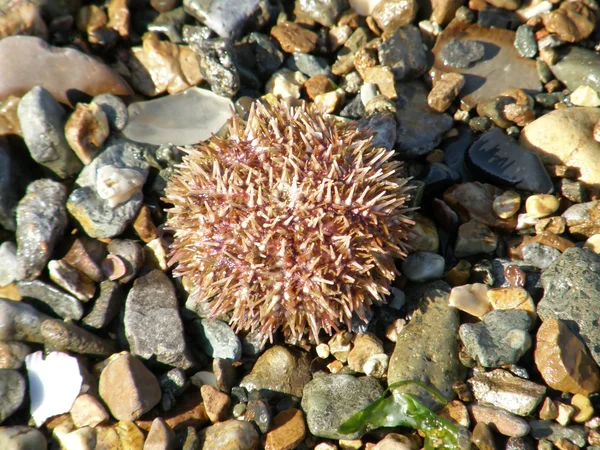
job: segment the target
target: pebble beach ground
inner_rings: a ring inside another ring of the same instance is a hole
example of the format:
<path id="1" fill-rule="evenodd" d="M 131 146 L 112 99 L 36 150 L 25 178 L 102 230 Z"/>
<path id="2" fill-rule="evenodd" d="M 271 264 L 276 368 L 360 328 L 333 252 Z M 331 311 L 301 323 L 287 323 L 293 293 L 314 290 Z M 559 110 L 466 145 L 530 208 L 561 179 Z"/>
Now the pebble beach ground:
<path id="1" fill-rule="evenodd" d="M 469 432 L 466 448 L 514 450 L 600 448 L 600 13 L 596 0 L 105 0 L 0 0 L 0 450 L 134 450 L 217 449 L 414 450 L 424 447 L 422 431 L 398 427 L 343 434 L 338 429 L 345 420 L 374 401 L 395 381 L 417 380 L 437 390 L 450 401 L 441 409 L 427 392 L 414 386 L 400 388 Z M 386 303 L 374 306 L 367 324 L 357 319 L 350 330 L 288 346 L 281 335 L 265 345 L 252 333 L 234 333 L 225 320 L 207 320 L 206 308 L 187 297 L 192 286 L 173 275 L 168 256 L 173 234 L 165 228 L 165 187 L 187 147 L 220 134 L 232 111 L 244 118 L 255 102 L 313 103 L 326 113 L 371 130 L 378 146 L 396 150 L 403 177 L 410 177 L 411 254 L 396 265 L 402 274 L 394 281 Z"/>

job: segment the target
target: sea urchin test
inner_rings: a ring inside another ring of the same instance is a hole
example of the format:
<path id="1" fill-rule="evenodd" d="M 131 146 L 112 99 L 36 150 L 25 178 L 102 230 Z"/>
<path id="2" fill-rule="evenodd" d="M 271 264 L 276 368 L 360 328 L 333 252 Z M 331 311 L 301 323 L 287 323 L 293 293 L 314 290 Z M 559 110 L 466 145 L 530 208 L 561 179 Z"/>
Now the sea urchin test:
<path id="1" fill-rule="evenodd" d="M 178 263 L 173 274 L 186 277 L 193 287 L 190 294 L 196 302 L 207 302 L 211 317 L 229 316 L 234 330 L 253 330 L 271 341 L 275 331 L 281 328 L 287 341 L 298 342 L 307 330 L 316 342 L 321 329 L 330 334 L 342 324 L 350 327 L 353 314 L 365 321 L 373 302 L 383 302 L 397 271 L 393 258 L 406 256 L 405 238 L 413 222 L 404 215 L 407 196 L 406 179 L 400 178 L 393 150 L 374 147 L 370 132 L 358 130 L 355 123 L 339 123 L 335 117 L 322 115 L 313 105 L 291 108 L 285 104 L 267 105 L 255 103 L 245 123 L 237 116 L 230 120 L 228 138 L 214 137 L 189 151 L 168 183 L 165 201 L 173 205 L 168 211 L 167 223 L 175 238 L 171 248 L 171 264 Z"/>

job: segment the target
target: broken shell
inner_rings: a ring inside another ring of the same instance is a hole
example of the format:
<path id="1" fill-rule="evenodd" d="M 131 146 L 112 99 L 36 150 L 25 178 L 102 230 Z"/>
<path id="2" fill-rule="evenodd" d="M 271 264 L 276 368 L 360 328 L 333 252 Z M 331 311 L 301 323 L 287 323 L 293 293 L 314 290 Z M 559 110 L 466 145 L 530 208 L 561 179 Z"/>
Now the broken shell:
<path id="1" fill-rule="evenodd" d="M 110 207 L 114 207 L 129 200 L 135 194 L 139 191 L 144 183 L 144 176 L 136 170 L 119 168 L 109 165 L 98 168 L 96 184 L 98 194 L 102 199 L 107 200 Z"/>
<path id="2" fill-rule="evenodd" d="M 118 256 L 111 254 L 109 254 L 101 263 L 102 272 L 110 281 L 114 281 L 118 280 L 127 274 L 127 266 L 123 259 Z"/>

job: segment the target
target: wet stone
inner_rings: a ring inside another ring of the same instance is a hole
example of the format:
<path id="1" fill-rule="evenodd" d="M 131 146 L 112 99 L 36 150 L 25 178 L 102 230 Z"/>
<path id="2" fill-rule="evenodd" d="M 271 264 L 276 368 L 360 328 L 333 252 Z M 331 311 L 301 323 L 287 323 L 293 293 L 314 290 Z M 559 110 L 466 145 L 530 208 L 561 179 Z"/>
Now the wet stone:
<path id="1" fill-rule="evenodd" d="M 349 417 L 373 402 L 382 394 L 382 389 L 377 380 L 371 377 L 356 378 L 350 375 L 333 374 L 322 376 L 314 379 L 305 386 L 302 397 L 302 408 L 306 415 L 306 422 L 311 433 L 315 436 L 332 439 L 357 439 L 364 433 L 358 432 L 347 435 L 340 434 L 337 430 L 342 423 Z"/>
<path id="2" fill-rule="evenodd" d="M 479 137 L 468 150 L 465 159 L 466 165 L 476 179 L 491 181 L 500 185 L 508 186 L 527 191 L 547 194 L 553 190 L 553 184 L 539 157 L 521 147 L 509 138 L 501 129 L 497 128 Z"/>
<path id="3" fill-rule="evenodd" d="M 41 303 L 41 306 L 48 308 L 60 317 L 78 320 L 83 316 L 83 306 L 79 300 L 56 287 L 50 284 L 37 280 L 31 281 L 22 281 L 18 283 L 18 288 L 22 297 L 32 299 Z"/>
<path id="4" fill-rule="evenodd" d="M 589 249 L 569 248 L 555 262 L 542 273 L 542 284 L 544 288 L 544 296 L 538 304 L 537 311 L 542 320 L 551 319 L 559 319 L 565 322 L 571 331 L 581 340 L 585 343 L 595 361 L 600 362 L 600 331 L 596 325 L 597 321 L 598 302 L 597 285 L 599 281 L 600 265 L 600 257 Z"/>
<path id="5" fill-rule="evenodd" d="M 378 53 L 380 64 L 391 67 L 395 81 L 415 79 L 422 75 L 427 69 L 427 60 L 426 55 L 423 49 L 423 42 L 419 29 L 413 25 L 408 25 L 396 29 L 391 37 L 380 44 L 378 49 Z"/>
<path id="6" fill-rule="evenodd" d="M 516 29 L 515 39 L 514 43 L 515 47 L 521 56 L 528 58 L 534 58 L 537 54 L 538 49 L 537 42 L 535 38 L 535 34 L 533 29 L 527 25 L 521 25 Z"/>
<path id="7" fill-rule="evenodd" d="M 131 353 L 147 360 L 154 360 L 158 362 L 183 369 L 189 369 L 194 363 L 185 341 L 183 326 L 178 310 L 178 305 L 173 285 L 165 274 L 157 269 L 144 276 L 136 279 L 127 297 L 125 304 L 124 325 L 126 338 L 129 344 Z"/>
<path id="8" fill-rule="evenodd" d="M 483 58 L 485 51 L 484 43 L 474 40 L 451 40 L 439 55 L 440 58 L 445 65 L 459 69 L 462 69 L 470 67 Z"/>
<path id="9" fill-rule="evenodd" d="M 9 369 L 0 369 L 0 425 L 15 412 L 19 409 L 25 398 L 26 383 L 24 378 L 18 371 Z"/>
<path id="10" fill-rule="evenodd" d="M 593 51 L 581 47 L 568 45 L 558 49 L 557 52 L 558 59 L 550 68 L 555 77 L 564 84 L 572 91 L 582 85 L 586 85 L 600 92 L 600 55 Z"/>
<path id="11" fill-rule="evenodd" d="M 509 364 L 514 364 L 528 351 L 533 343 L 528 331 L 531 326 L 531 319 L 527 311 L 517 310 L 494 310 L 484 316 L 482 322 L 471 324 L 462 324 L 459 330 L 460 337 L 468 354 L 485 367 L 499 367 Z"/>
<path id="12" fill-rule="evenodd" d="M 100 329 L 106 327 L 116 316 L 120 310 L 124 299 L 124 293 L 117 282 L 107 280 L 100 283 L 100 292 L 94 303 L 92 310 L 83 319 L 83 323 L 87 326 L 96 329 Z"/>
<path id="13" fill-rule="evenodd" d="M 115 344 L 111 341 L 103 339 L 71 323 L 64 322 L 56 319 L 50 319 L 43 322 L 40 328 L 46 351 L 69 351 L 81 354 L 102 357 L 106 357 L 115 352 L 116 348 Z"/>
<path id="14" fill-rule="evenodd" d="M 227 0 L 212 0 L 208 2 L 200 0 L 183 0 L 183 6 L 185 11 L 207 26 L 223 38 L 230 39 L 237 37 L 243 29 L 246 23 L 259 7 L 259 0 L 243 0 L 233 3 Z"/>
<path id="15" fill-rule="evenodd" d="M 102 152 L 88 165 L 82 170 L 76 181 L 77 188 L 72 191 L 67 202 L 67 209 L 84 230 L 88 236 L 96 238 L 108 238 L 116 236 L 122 233 L 130 222 L 134 219 L 141 205 L 143 194 L 139 190 L 128 200 L 113 207 L 109 206 L 109 201 L 100 197 L 98 190 L 98 172 L 100 168 L 112 166 L 116 168 L 136 171 L 145 181 L 150 167 L 147 163 L 136 158 L 135 153 L 136 146 L 124 143 L 120 143 L 111 146 Z"/>
<path id="16" fill-rule="evenodd" d="M 402 159 L 406 158 L 411 159 L 426 155 L 439 145 L 443 135 L 452 128 L 454 122 L 451 116 L 432 110 L 427 103 L 428 89 L 419 81 L 399 83 L 396 86 L 397 97 L 396 104 L 397 111 L 396 116 L 398 122 L 396 147 L 399 154 Z"/>
<path id="17" fill-rule="evenodd" d="M 57 242 L 62 236 L 67 225 L 67 215 L 64 205 L 66 197 L 66 188 L 61 184 L 48 179 L 42 179 L 33 182 L 28 186 L 26 195 L 21 200 L 17 208 L 17 229 L 16 233 L 17 249 L 18 279 L 32 280 L 39 276 L 47 263 Z"/>
<path id="18" fill-rule="evenodd" d="M 82 166 L 81 162 L 68 145 L 64 132 L 66 115 L 61 105 L 54 99 L 49 91 L 40 86 L 36 86 L 21 99 L 18 108 L 19 121 L 25 142 L 33 159 L 40 164 L 48 168 L 61 178 L 67 178 L 78 173 Z"/>
<path id="19" fill-rule="evenodd" d="M 413 314 L 411 320 L 399 333 L 394 351 L 390 359 L 388 373 L 388 383 L 412 379 L 421 381 L 435 387 L 447 398 L 453 398 L 452 384 L 464 378 L 458 356 L 458 329 L 460 324 L 457 310 L 450 306 L 448 302 L 450 288 L 445 282 L 438 281 L 406 290 L 407 304 L 419 307 Z M 427 405 L 432 406 L 436 403 L 424 390 L 414 386 L 406 386 L 398 389 L 412 394 Z"/>

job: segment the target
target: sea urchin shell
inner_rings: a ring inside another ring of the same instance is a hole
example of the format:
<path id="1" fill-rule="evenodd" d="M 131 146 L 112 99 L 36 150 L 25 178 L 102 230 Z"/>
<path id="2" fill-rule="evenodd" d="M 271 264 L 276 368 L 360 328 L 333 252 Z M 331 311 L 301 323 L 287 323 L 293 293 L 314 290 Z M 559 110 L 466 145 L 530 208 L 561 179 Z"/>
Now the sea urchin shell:
<path id="1" fill-rule="evenodd" d="M 193 286 L 191 295 L 195 301 L 208 302 L 211 318 L 230 313 L 230 324 L 237 330 L 254 330 L 267 340 L 280 327 L 288 341 L 297 342 L 307 329 L 316 342 L 321 328 L 330 334 L 343 322 L 349 327 L 353 313 L 365 321 L 372 302 L 385 300 L 390 283 L 397 274 L 393 258 L 406 256 L 404 240 L 412 222 L 403 215 L 406 196 L 406 180 L 398 177 L 397 170 L 400 163 L 391 159 L 395 151 L 373 147 L 370 133 L 358 130 L 354 124 L 338 123 L 334 117 L 321 115 L 313 106 L 290 108 L 283 103 L 268 107 L 257 102 L 252 109 L 246 123 L 234 116 L 229 123 L 229 137 L 215 137 L 188 152 L 167 186 L 165 201 L 174 205 L 168 212 L 168 226 L 175 234 L 170 263 L 178 263 L 174 275 L 187 277 Z"/>

